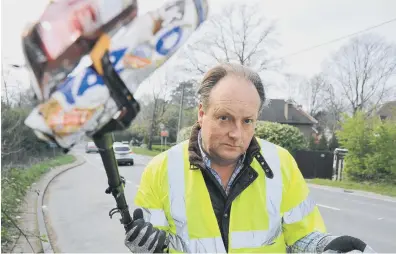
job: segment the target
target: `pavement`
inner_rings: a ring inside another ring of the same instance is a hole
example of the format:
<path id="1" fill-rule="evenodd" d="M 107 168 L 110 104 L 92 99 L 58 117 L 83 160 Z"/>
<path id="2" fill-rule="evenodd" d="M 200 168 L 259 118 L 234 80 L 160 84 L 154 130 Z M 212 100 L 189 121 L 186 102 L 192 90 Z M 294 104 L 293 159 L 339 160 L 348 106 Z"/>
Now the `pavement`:
<path id="1" fill-rule="evenodd" d="M 4 251 L 14 253 L 29 253 L 50 252 L 52 251 L 51 246 L 47 239 L 48 237 L 42 209 L 43 196 L 47 187 L 53 178 L 72 168 L 84 164 L 84 157 L 77 155 L 76 160 L 72 163 L 52 168 L 28 189 L 20 210 L 20 211 L 24 211 L 20 216 L 18 222 L 19 226 L 27 236 L 20 235 L 15 241 L 13 246 L 9 246 L 11 248 Z"/>
<path id="2" fill-rule="evenodd" d="M 51 182 L 44 197 L 44 209 L 50 241 L 55 252 L 124 253 L 130 253 L 124 245 L 124 230 L 119 221 L 120 216 L 116 215 L 110 220 L 108 213 L 116 205 L 113 196 L 104 193 L 107 186 L 107 179 L 99 154 L 85 154 L 81 148 L 80 154 L 84 156 L 86 163 L 63 173 Z M 348 193 L 340 189 L 309 185 L 313 196 L 316 200 L 323 216 L 329 232 L 335 235 L 347 234 L 360 238 L 365 241 L 375 250 L 380 253 L 396 251 L 396 203 L 396 199 L 358 193 Z M 144 168 L 151 158 L 146 156 L 135 155 L 135 166 L 119 166 L 120 174 L 126 178 L 126 198 L 130 205 L 131 214 L 134 209 L 133 200 Z"/>
<path id="3" fill-rule="evenodd" d="M 113 195 L 105 194 L 105 190 L 108 186 L 106 174 L 99 154 L 85 154 L 84 149 L 79 152 L 84 155 L 86 162 L 85 164 L 63 173 L 60 177 L 55 178 L 48 187 L 44 200 L 46 219 L 51 243 L 55 252 L 78 253 L 84 252 L 95 253 L 131 253 L 124 245 L 125 232 L 123 227 L 119 220 L 120 216 L 117 213 L 111 220 L 108 214 L 111 209 L 117 207 Z M 147 156 L 135 155 L 133 166 L 119 166 L 119 172 L 126 180 L 125 195 L 130 206 L 131 215 L 135 208 L 132 206 L 134 197 L 144 168 L 151 158 Z"/>

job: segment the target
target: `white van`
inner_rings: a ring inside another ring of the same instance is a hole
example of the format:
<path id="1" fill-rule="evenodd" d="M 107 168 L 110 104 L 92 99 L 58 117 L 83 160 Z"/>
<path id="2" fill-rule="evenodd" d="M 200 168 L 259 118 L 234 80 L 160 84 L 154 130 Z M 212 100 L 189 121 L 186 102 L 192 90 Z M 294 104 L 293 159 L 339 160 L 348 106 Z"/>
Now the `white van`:
<path id="1" fill-rule="evenodd" d="M 123 144 L 118 142 L 114 142 L 116 143 L 113 143 L 113 152 L 114 150 L 116 160 L 119 165 L 123 164 L 130 165 L 134 165 L 134 162 L 132 150 L 130 149 L 129 145 Z"/>

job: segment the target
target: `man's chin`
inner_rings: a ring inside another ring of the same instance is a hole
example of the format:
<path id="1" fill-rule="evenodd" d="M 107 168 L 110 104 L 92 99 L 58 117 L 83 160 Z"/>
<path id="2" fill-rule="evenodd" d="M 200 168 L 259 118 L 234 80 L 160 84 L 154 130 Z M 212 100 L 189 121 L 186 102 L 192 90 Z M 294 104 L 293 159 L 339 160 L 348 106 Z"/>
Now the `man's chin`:
<path id="1" fill-rule="evenodd" d="M 240 153 L 236 152 L 228 152 L 220 154 L 220 157 L 226 162 L 233 163 L 237 162 L 241 155 Z"/>

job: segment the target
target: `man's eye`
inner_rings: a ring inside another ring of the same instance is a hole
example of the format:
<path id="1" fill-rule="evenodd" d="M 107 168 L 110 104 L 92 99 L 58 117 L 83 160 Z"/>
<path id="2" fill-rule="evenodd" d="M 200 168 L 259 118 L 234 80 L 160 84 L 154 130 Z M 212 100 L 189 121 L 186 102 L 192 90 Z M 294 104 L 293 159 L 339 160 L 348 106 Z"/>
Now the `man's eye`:
<path id="1" fill-rule="evenodd" d="M 229 120 L 228 119 L 228 117 L 226 116 L 220 116 L 219 119 L 223 121 Z"/>
<path id="2" fill-rule="evenodd" d="M 252 119 L 247 119 L 243 121 L 247 124 L 249 124 L 253 123 L 253 120 Z"/>

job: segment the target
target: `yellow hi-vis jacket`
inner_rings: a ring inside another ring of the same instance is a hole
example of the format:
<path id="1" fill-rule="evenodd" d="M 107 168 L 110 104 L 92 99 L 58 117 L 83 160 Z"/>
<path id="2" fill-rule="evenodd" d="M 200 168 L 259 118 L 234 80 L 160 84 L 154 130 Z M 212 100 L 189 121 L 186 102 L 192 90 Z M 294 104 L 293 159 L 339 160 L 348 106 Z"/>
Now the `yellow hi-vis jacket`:
<path id="1" fill-rule="evenodd" d="M 273 179 L 267 178 L 264 171 L 255 158 L 250 165 L 260 175 L 233 201 L 230 214 L 229 239 L 228 253 L 239 252 L 286 252 L 286 247 L 314 231 L 325 232 L 325 226 L 318 208 L 309 196 L 309 190 L 293 158 L 287 150 L 264 140 L 260 140 L 261 152 L 274 174 Z M 153 158 L 144 171 L 135 201 L 136 206 L 143 208 L 146 221 L 152 222 L 153 226 L 166 231 L 170 234 L 170 241 L 169 248 L 170 252 L 218 253 L 226 251 L 209 195 L 201 170 L 190 170 L 188 151 L 188 140 Z"/>

